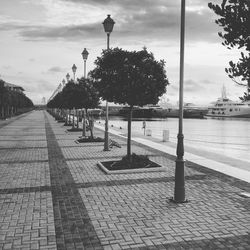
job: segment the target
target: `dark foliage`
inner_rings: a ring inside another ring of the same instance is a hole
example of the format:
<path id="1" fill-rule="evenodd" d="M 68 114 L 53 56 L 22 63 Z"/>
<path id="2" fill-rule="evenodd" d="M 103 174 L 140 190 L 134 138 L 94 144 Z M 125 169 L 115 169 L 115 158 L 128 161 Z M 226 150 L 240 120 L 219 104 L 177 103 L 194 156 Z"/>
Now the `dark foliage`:
<path id="1" fill-rule="evenodd" d="M 82 79 L 78 79 L 77 83 L 76 83 L 72 80 L 68 82 L 61 92 L 57 93 L 57 94 L 47 105 L 48 108 L 71 109 L 84 109 L 90 124 L 91 123 L 90 118 L 89 116 L 88 118 L 88 109 L 95 108 L 97 108 L 99 104 L 99 97 L 98 92 L 94 86 L 92 81 L 90 79 L 80 78 Z M 91 126 L 90 129 L 91 137 L 93 137 L 93 131 Z M 67 131 L 78 131 L 75 127 L 75 129 L 71 128 L 73 129 Z M 84 118 L 85 120 L 85 116 L 84 114 Z"/>
<path id="2" fill-rule="evenodd" d="M 250 76 L 250 0 L 222 0 L 222 4 L 220 6 L 212 3 L 207 4 L 220 18 L 215 21 L 217 24 L 223 28 L 224 32 L 218 32 L 219 35 L 224 41 L 221 43 L 229 49 L 236 48 L 247 51 L 245 53 L 241 52 L 241 56 L 236 64 L 230 60 L 229 65 L 230 67 L 225 69 L 226 72 L 231 79 L 235 82 L 240 85 L 247 86 L 247 93 L 244 93 L 244 96 L 239 99 L 245 100 L 249 100 Z"/>
<path id="3" fill-rule="evenodd" d="M 131 107 L 136 105 L 141 106 L 148 104 L 157 104 L 160 96 L 165 93 L 168 82 L 164 68 L 164 61 L 159 62 L 155 60 L 153 54 L 144 49 L 138 52 L 134 51 L 130 52 L 116 47 L 115 49 L 103 51 L 102 56 L 97 58 L 95 62 L 96 68 L 90 72 L 91 77 L 95 80 L 95 85 L 99 92 L 101 97 L 105 100 L 121 104 L 127 104 Z"/>
<path id="4" fill-rule="evenodd" d="M 31 108 L 34 106 L 33 103 L 24 93 L 12 90 L 9 89 L 5 87 L 5 83 L 1 78 L 0 80 L 0 116 L 4 118 L 5 117 L 9 115 L 9 110 L 12 109 L 12 112 L 17 113 L 19 109 L 24 109 Z"/>
<path id="5" fill-rule="evenodd" d="M 77 84 L 72 80 L 68 82 L 61 92 L 57 93 L 57 95 L 46 105 L 50 108 L 57 108 L 74 109 L 72 108 L 80 109 L 85 108 L 83 109 L 96 108 L 99 104 L 99 98 L 98 93 L 94 87 L 93 88 L 93 83 L 88 79 L 80 78 L 82 79 L 78 79 L 78 83 Z"/>

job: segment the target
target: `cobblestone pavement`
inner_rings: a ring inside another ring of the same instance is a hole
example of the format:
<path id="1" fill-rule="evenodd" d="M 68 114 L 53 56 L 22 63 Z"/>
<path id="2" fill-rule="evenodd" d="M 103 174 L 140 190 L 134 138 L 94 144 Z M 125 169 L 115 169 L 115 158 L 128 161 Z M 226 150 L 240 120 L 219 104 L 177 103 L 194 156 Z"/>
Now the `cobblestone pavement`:
<path id="1" fill-rule="evenodd" d="M 175 162 L 173 157 L 134 143 L 131 151 L 145 155 L 149 155 L 150 159 L 164 166 L 165 171 L 156 172 L 107 175 L 97 167 L 97 161 L 118 159 L 126 154 L 126 142 L 116 136 L 112 138 L 122 145 L 122 149 L 114 147 L 111 151 L 103 151 L 103 143 L 84 143 L 78 144 L 74 142 L 82 132 L 66 132 L 66 127 L 56 121 L 47 113 L 43 111 L 35 111 L 30 113 L 0 126 L 0 249 L 250 249 L 250 223 L 249 198 L 242 197 L 238 194 L 244 191 L 250 192 L 250 185 L 246 183 L 205 168 L 190 162 L 186 162 L 186 196 L 190 202 L 182 204 L 170 203 L 169 198 L 173 195 Z M 103 136 L 103 132 L 95 131 L 96 135 Z"/>

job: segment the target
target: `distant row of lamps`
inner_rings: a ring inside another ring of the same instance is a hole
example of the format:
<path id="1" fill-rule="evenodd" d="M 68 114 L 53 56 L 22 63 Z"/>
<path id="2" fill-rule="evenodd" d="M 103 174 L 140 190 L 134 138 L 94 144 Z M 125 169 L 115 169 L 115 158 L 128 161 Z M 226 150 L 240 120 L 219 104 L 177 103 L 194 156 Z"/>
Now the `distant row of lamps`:
<path id="1" fill-rule="evenodd" d="M 109 50 L 110 35 L 113 30 L 114 24 L 115 24 L 114 20 L 109 16 L 111 15 L 107 15 L 107 17 L 102 24 L 103 24 L 104 30 L 106 32 L 107 36 L 107 50 Z M 104 151 L 109 151 L 109 142 L 108 123 L 108 101 L 106 101 L 106 111 L 105 124 L 104 147 Z M 89 53 L 85 47 L 81 54 L 84 62 L 84 78 L 86 78 L 86 63 Z M 73 79 L 75 83 L 75 77 L 77 68 L 75 64 L 73 64 L 72 69 L 73 75 Z M 69 82 L 70 78 L 69 72 L 68 74 L 67 72 L 66 77 L 67 82 Z M 62 82 L 62 88 L 64 87 L 66 83 L 65 79 L 63 79 Z"/>
<path id="2" fill-rule="evenodd" d="M 85 47 L 82 53 L 81 52 L 84 62 L 84 78 L 86 78 L 86 61 L 88 57 L 89 52 L 88 52 Z M 75 64 L 73 64 L 72 69 L 73 75 L 73 79 L 75 83 L 75 78 L 77 67 Z M 68 72 L 66 75 L 67 82 L 69 82 L 70 78 L 70 74 Z M 66 82 L 64 78 L 62 81 L 63 86 L 65 86 Z"/>

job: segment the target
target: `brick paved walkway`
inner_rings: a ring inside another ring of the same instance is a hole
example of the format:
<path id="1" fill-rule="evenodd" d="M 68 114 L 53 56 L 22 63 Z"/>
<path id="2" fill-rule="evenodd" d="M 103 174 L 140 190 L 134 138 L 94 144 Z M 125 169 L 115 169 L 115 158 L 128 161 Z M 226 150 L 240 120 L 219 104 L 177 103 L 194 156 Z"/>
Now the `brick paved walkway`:
<path id="1" fill-rule="evenodd" d="M 73 141 L 78 138 L 81 132 L 66 132 L 66 128 L 61 123 L 57 123 L 50 115 L 42 111 L 36 111 L 0 125 L 0 249 L 250 249 L 250 203 L 249 198 L 244 198 L 238 195 L 244 190 L 250 192 L 250 185 L 246 183 L 194 164 L 190 162 L 186 162 L 186 195 L 190 202 L 183 204 L 176 204 L 169 202 L 169 197 L 173 196 L 175 162 L 173 157 L 165 155 L 138 144 L 133 144 L 132 151 L 141 154 L 150 155 L 150 158 L 165 167 L 165 172 L 160 172 L 108 175 L 104 174 L 96 165 L 97 161 L 108 159 L 117 159 L 126 154 L 125 142 L 118 138 L 113 138 L 121 144 L 122 148 L 114 148 L 108 152 L 103 151 L 103 143 L 95 143 L 77 144 Z M 103 132 L 95 131 L 99 136 L 103 136 Z"/>

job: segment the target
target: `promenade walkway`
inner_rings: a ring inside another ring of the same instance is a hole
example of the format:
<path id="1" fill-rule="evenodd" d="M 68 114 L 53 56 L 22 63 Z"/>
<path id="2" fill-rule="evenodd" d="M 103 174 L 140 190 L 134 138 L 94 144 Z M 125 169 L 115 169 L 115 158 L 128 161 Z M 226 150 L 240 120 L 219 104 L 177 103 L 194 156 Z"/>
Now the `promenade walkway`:
<path id="1" fill-rule="evenodd" d="M 66 132 L 66 127 L 55 121 L 46 111 L 35 111 L 0 123 L 0 249 L 250 249 L 250 198 L 241 197 L 241 192 L 250 192 L 250 184 L 191 162 L 186 163 L 186 195 L 189 202 L 182 204 L 176 204 L 169 201 L 174 189 L 174 175 L 175 163 L 173 157 L 162 152 L 134 142 L 132 146 L 132 151 L 139 154 L 149 155 L 150 159 L 164 166 L 165 170 L 160 172 L 107 175 L 96 166 L 97 161 L 118 159 L 126 154 L 126 143 L 123 138 L 113 135 L 113 139 L 121 144 L 121 148 L 114 147 L 111 151 L 103 152 L 103 143 L 93 143 L 77 144 L 73 141 L 79 137 L 81 132 Z M 95 134 L 103 137 L 103 131 L 96 129 Z"/>

